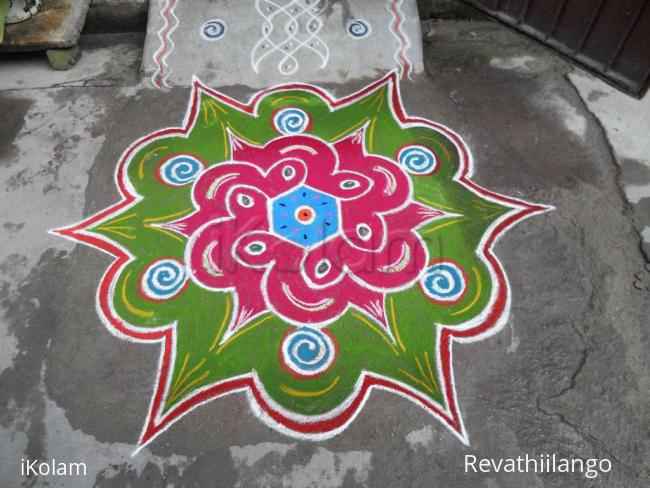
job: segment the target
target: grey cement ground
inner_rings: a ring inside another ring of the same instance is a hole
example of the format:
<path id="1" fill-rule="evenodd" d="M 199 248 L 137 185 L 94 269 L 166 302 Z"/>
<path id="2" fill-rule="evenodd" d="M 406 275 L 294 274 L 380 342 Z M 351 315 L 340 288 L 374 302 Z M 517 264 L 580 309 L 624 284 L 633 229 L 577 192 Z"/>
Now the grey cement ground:
<path id="1" fill-rule="evenodd" d="M 135 457 L 131 455 L 148 406 L 159 349 L 117 340 L 102 327 L 94 308 L 95 285 L 111 260 L 98 251 L 49 236 L 46 231 L 97 211 L 118 199 L 111 175 L 123 148 L 145 133 L 181 122 L 189 91 L 179 87 L 165 94 L 138 87 L 141 38 L 85 39 L 84 55 L 73 72 L 52 75 L 43 59 L 0 58 L 0 104 L 3 120 L 0 129 L 0 347 L 0 486 L 12 486 L 339 487 L 469 487 L 473 488 L 570 487 L 636 488 L 650 485 L 650 376 L 648 368 L 650 299 L 650 274 L 626 188 L 630 155 L 619 151 L 599 118 L 597 87 L 552 54 L 491 23 L 440 23 L 425 49 L 426 76 L 402 87 L 408 112 L 448 124 L 466 138 L 478 162 L 475 180 L 493 190 L 557 207 L 556 211 L 519 224 L 495 248 L 509 275 L 513 292 L 512 314 L 507 328 L 487 341 L 454 348 L 459 399 L 472 446 L 466 448 L 440 424 L 409 401 L 375 391 L 360 416 L 344 433 L 324 443 L 297 442 L 270 430 L 253 417 L 242 394 L 209 402 L 181 420 Z M 463 471 L 464 454 L 498 458 L 547 453 L 570 457 L 607 457 L 613 461 L 613 472 L 590 481 L 579 475 L 468 474 Z M 21 457 L 87 462 L 87 478 L 23 479 L 19 475 Z M 365 84 L 365 79 L 342 86 L 327 86 L 339 97 Z M 234 97 L 247 97 L 252 91 L 244 86 L 223 89 Z M 648 138 L 635 124 L 625 128 L 637 142 Z M 648 176 L 642 162 L 631 167 Z"/>

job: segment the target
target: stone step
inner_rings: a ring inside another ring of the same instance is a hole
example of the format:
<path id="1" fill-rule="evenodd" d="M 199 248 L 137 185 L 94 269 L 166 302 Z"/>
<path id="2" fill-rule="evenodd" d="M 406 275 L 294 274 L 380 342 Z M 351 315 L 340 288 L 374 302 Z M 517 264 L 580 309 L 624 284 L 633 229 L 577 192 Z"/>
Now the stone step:
<path id="1" fill-rule="evenodd" d="M 94 34 L 105 33 L 142 32 L 146 30 L 149 0 L 92 0 L 83 33 Z M 485 19 L 484 14 L 459 0 L 417 0 L 420 19 L 452 19 L 456 20 Z"/>
<path id="2" fill-rule="evenodd" d="M 416 0 L 349 0 L 343 3 L 312 0 L 225 0 L 217 3 L 200 0 L 189 2 L 174 0 L 151 0 L 143 60 L 143 75 L 157 88 L 190 85 L 194 75 L 211 86 L 242 85 L 257 88 L 294 81 L 326 83 L 338 83 L 365 77 L 375 77 L 379 74 L 396 68 L 405 79 L 423 72 L 421 33 Z"/>

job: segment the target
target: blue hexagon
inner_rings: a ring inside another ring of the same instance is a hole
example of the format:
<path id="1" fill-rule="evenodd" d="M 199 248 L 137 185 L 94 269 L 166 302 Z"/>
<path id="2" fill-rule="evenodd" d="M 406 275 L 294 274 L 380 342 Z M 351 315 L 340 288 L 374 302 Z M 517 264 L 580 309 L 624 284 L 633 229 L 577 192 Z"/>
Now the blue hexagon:
<path id="1" fill-rule="evenodd" d="M 304 246 L 311 246 L 323 241 L 339 231 L 339 219 L 337 203 L 335 199 L 328 195 L 314 190 L 306 186 L 300 186 L 293 191 L 278 198 L 272 202 L 272 227 L 274 232 L 287 239 Z"/>

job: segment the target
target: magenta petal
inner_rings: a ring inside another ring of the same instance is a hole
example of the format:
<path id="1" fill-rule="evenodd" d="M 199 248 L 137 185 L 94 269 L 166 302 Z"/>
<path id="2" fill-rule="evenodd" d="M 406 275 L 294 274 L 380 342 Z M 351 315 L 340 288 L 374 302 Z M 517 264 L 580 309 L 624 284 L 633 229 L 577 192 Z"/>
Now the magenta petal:
<path id="1" fill-rule="evenodd" d="M 329 145 L 314 137 L 301 135 L 276 138 L 263 147 L 252 146 L 238 139 L 233 141 L 233 159 L 251 163 L 265 171 L 269 170 L 278 161 L 291 159 L 303 161 L 308 168 L 318 166 L 320 172 L 324 174 L 331 174 L 336 166 L 336 156 Z"/>
<path id="2" fill-rule="evenodd" d="M 274 266 L 267 279 L 267 289 L 269 305 L 279 314 L 295 323 L 304 324 L 315 324 L 329 321 L 334 319 L 346 309 L 348 301 L 343 288 L 338 285 L 324 289 L 316 290 L 310 287 L 299 273 L 283 271 Z"/>
<path id="3" fill-rule="evenodd" d="M 405 288 L 415 281 L 426 264 L 427 251 L 413 229 L 446 214 L 435 209 L 414 203 L 406 205 L 411 193 L 411 181 L 396 164 L 382 157 L 365 154 L 363 147 L 364 132 L 360 131 L 334 144 L 337 155 L 329 145 L 314 137 L 302 135 L 278 137 L 262 148 L 232 137 L 233 158 L 241 162 L 223 163 L 207 170 L 195 185 L 194 196 L 200 210 L 167 226 L 190 237 L 188 259 L 194 279 L 204 287 L 236 292 L 239 301 L 228 333 L 236 330 L 252 318 L 269 309 L 291 322 L 298 324 L 320 324 L 335 320 L 351 305 L 382 326 L 388 327 L 384 303 L 385 293 Z M 321 191 L 314 198 L 327 194 L 339 201 L 341 233 L 310 249 L 272 233 L 269 220 L 270 204 L 276 196 L 285 194 L 302 185 Z"/>
<path id="4" fill-rule="evenodd" d="M 343 273 L 343 269 L 340 257 L 340 249 L 346 245 L 341 235 L 334 238 L 309 251 L 305 257 L 302 268 L 308 280 L 317 286 L 324 286 L 329 285 L 340 278 Z"/>
<path id="5" fill-rule="evenodd" d="M 308 175 L 307 184 L 312 187 L 329 194 L 342 200 L 347 200 L 356 199 L 368 192 L 372 184 L 372 180 L 363 174 L 351 171 L 338 171 L 324 179 L 322 174 L 313 171 Z"/>
<path id="6" fill-rule="evenodd" d="M 382 290 L 398 289 L 416 281 L 427 262 L 427 253 L 420 239 L 412 232 L 394 233 L 380 252 L 370 253 L 349 246 L 345 251 L 345 261 L 349 268 L 355 276 L 370 286 Z"/>
<path id="7" fill-rule="evenodd" d="M 233 161 L 246 162 L 254 165 L 261 169 L 266 169 L 268 165 L 267 160 L 265 157 L 266 152 L 264 147 L 256 146 L 248 143 L 242 139 L 229 132 L 231 147 L 231 157 Z"/>
<path id="8" fill-rule="evenodd" d="M 385 222 L 362 202 L 355 205 L 353 201 L 341 204 L 343 232 L 350 243 L 359 248 L 369 251 L 379 250 L 385 242 L 386 234 Z"/>
<path id="9" fill-rule="evenodd" d="M 307 175 L 307 168 L 305 163 L 298 159 L 283 159 L 274 164 L 269 170 L 265 178 L 264 187 L 265 192 L 272 198 L 282 193 L 286 192 L 292 188 L 301 185 L 305 182 Z"/>
<path id="10" fill-rule="evenodd" d="M 230 220 L 210 224 L 201 230 L 194 240 L 190 242 L 188 252 L 188 263 L 192 275 L 201 285 L 215 289 L 226 289 L 232 286 L 232 276 L 237 266 L 231 255 L 230 250 L 232 243 L 228 232 L 234 227 L 234 221 Z"/>
<path id="11" fill-rule="evenodd" d="M 259 187 L 263 180 L 263 175 L 258 169 L 250 165 L 237 163 L 222 163 L 212 167 L 203 173 L 196 183 L 193 189 L 193 197 L 195 201 L 201 209 L 205 210 L 209 208 L 216 210 L 224 207 L 224 202 L 229 190 L 236 185 L 247 185 L 255 187 Z"/>
<path id="12" fill-rule="evenodd" d="M 341 164 L 346 166 L 355 162 L 360 162 L 365 160 L 366 156 L 364 149 L 365 129 L 361 129 L 334 143 L 335 150 L 338 155 Z"/>
<path id="13" fill-rule="evenodd" d="M 304 254 L 304 249 L 295 244 L 282 239 L 275 235 L 265 231 L 254 231 L 243 235 L 235 244 L 234 253 L 237 260 L 245 266 L 256 268 L 262 268 L 276 261 L 281 268 L 287 271 L 299 272 L 299 264 Z"/>

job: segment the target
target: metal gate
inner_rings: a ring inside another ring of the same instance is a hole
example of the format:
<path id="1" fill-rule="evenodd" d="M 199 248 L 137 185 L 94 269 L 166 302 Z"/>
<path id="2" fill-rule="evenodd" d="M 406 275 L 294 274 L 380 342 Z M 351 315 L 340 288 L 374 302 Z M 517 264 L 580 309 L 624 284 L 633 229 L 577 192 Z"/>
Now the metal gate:
<path id="1" fill-rule="evenodd" d="M 462 0 L 560 52 L 622 90 L 635 96 L 642 96 L 650 83 L 650 0 Z"/>

